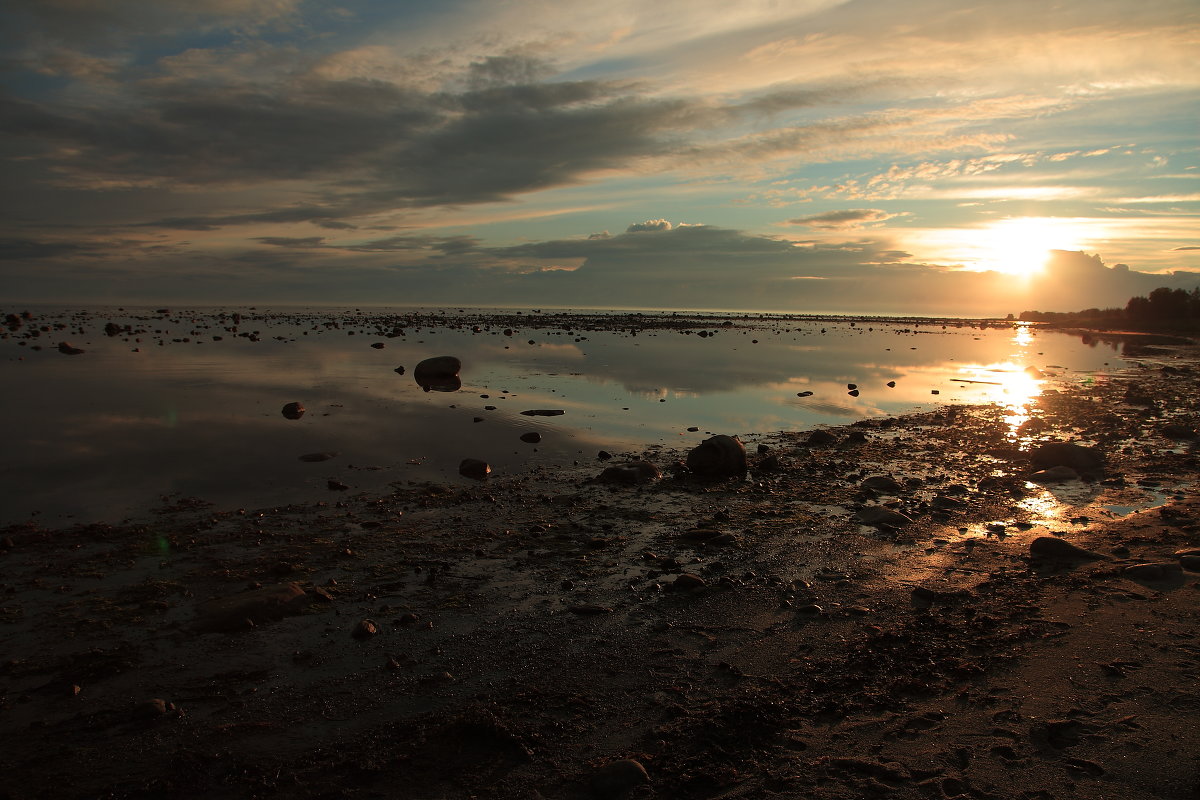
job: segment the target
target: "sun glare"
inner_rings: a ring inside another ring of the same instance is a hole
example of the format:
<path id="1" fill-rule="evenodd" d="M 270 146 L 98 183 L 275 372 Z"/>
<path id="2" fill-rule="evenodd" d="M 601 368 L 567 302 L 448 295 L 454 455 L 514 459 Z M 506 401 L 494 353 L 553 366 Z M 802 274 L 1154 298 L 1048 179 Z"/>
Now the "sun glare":
<path id="1" fill-rule="evenodd" d="M 1080 250 L 1078 234 L 1069 221 L 1046 218 L 1025 217 L 1005 219 L 992 224 L 981 232 L 980 253 L 980 267 L 1019 277 L 1031 277 L 1041 272 L 1047 264 L 1051 250 Z"/>

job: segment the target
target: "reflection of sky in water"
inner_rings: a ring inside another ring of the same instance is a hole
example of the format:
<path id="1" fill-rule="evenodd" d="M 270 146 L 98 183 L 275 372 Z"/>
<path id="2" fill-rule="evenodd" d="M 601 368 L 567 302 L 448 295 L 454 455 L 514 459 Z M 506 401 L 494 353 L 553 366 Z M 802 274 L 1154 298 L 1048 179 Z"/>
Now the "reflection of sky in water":
<path id="1" fill-rule="evenodd" d="M 1085 345 L 1073 337 L 1018 328 L 986 329 L 872 323 L 781 321 L 773 329 L 723 330 L 710 337 L 665 330 L 629 333 L 523 329 L 508 337 L 497 331 L 411 329 L 404 338 L 381 339 L 372 332 L 248 320 L 242 330 L 261 330 L 261 342 L 250 341 L 195 324 L 149 323 L 166 331 L 164 347 L 148 334 L 139 345 L 101 334 L 106 317 L 96 317 L 80 333 L 47 334 L 36 353 L 11 338 L 0 343 L 8 412 L 0 424 L 11 454 L 3 471 L 4 520 L 19 520 L 38 509 L 49 522 L 71 513 L 82 519 L 111 518 L 170 493 L 202 497 L 224 506 L 255 506 L 313 498 L 337 500 L 325 482 L 334 477 L 355 489 L 378 490 L 395 480 L 458 480 L 457 465 L 464 456 L 486 459 L 500 473 L 533 465 L 593 461 L 597 450 L 639 451 L 647 445 L 690 446 L 711 433 L 745 434 L 797 430 L 952 403 L 998 402 L 1016 430 L 1043 384 L 1025 367 L 1047 368 L 1065 378 L 1122 363 L 1113 349 Z M 425 394 L 411 378 L 417 361 L 435 355 L 456 355 L 463 361 L 461 392 Z M 300 421 L 284 420 L 279 409 L 289 401 L 301 401 L 309 411 Z M 62 338 L 88 351 L 82 356 L 63 356 L 53 347 Z M 316 464 L 297 461 L 299 454 L 336 451 L 337 458 Z M 524 417 L 518 412 L 536 408 L 565 409 L 561 417 Z M 544 441 L 535 447 L 519 441 L 521 432 L 541 431 Z M 859 397 L 846 394 L 849 383 L 859 386 Z"/>

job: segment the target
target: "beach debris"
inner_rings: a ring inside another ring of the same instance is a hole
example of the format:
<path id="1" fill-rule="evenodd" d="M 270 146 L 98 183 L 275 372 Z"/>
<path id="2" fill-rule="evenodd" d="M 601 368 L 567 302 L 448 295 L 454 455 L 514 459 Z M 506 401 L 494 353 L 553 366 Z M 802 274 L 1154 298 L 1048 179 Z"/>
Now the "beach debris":
<path id="1" fill-rule="evenodd" d="M 885 506 L 869 505 L 857 510 L 853 517 L 855 521 L 865 525 L 896 527 L 902 527 L 911 523 L 912 519 L 906 515 Z"/>
<path id="2" fill-rule="evenodd" d="M 596 479 L 601 482 L 634 485 L 652 482 L 662 476 L 661 470 L 650 461 L 641 460 L 624 464 L 607 467 Z"/>
<path id="3" fill-rule="evenodd" d="M 521 441 L 535 444 L 541 442 L 542 438 L 541 434 L 535 431 L 525 433 L 520 436 Z"/>
<path id="4" fill-rule="evenodd" d="M 301 613 L 310 600 L 303 588 L 296 581 L 282 584 L 270 585 L 224 597 L 211 599 L 200 604 L 197 609 L 197 627 L 204 631 L 229 632 L 248 629 L 262 623 Z"/>
<path id="5" fill-rule="evenodd" d="M 1104 463 L 1104 456 L 1098 449 L 1069 442 L 1051 442 L 1039 446 L 1030 453 L 1030 462 L 1036 467 L 1045 469 L 1061 466 L 1069 467 L 1082 474 L 1092 472 L 1102 471 Z"/>
<path id="6" fill-rule="evenodd" d="M 565 414 L 565 410 L 555 409 L 533 409 L 520 412 L 521 415 L 528 416 L 544 416 L 548 417 L 553 416 L 559 416 Z"/>
<path id="7" fill-rule="evenodd" d="M 455 356 L 438 356 L 425 359 L 418 363 L 414 370 L 413 375 L 415 381 L 425 391 L 453 392 L 461 389 L 461 381 L 459 375 L 461 368 L 461 361 Z"/>
<path id="8" fill-rule="evenodd" d="M 879 475 L 866 478 L 861 484 L 861 488 L 870 490 L 886 494 L 898 494 L 904 490 L 905 486 L 895 479 L 890 476 Z"/>
<path id="9" fill-rule="evenodd" d="M 59 352 L 68 355 L 76 355 L 85 353 L 83 349 L 75 347 L 68 342 L 64 341 L 59 343 L 57 347 Z"/>
<path id="10" fill-rule="evenodd" d="M 1042 536 L 1034 539 L 1030 544 L 1029 549 L 1030 557 L 1035 560 L 1101 560 L 1106 559 L 1104 555 L 1080 547 L 1060 538 L 1052 536 Z"/>
<path id="11" fill-rule="evenodd" d="M 471 458 L 467 458 L 462 460 L 459 466 L 459 474 L 463 476 L 476 480 L 483 480 L 491 473 L 491 467 L 487 462 L 482 460 Z"/>
<path id="12" fill-rule="evenodd" d="M 699 476 L 712 478 L 733 477 L 743 477 L 747 471 L 747 460 L 745 447 L 738 438 L 725 435 L 716 435 L 700 443 L 688 453 L 686 461 L 688 469 Z"/>
<path id="13" fill-rule="evenodd" d="M 1079 473 L 1073 468 L 1066 466 L 1056 466 L 1046 469 L 1037 471 L 1029 477 L 1029 480 L 1038 484 L 1049 484 L 1062 483 L 1080 479 Z"/>
<path id="14" fill-rule="evenodd" d="M 282 416 L 290 420 L 297 420 L 304 416 L 306 409 L 301 402 L 291 402 L 284 405 L 281 410 Z"/>
<path id="15" fill-rule="evenodd" d="M 593 795 L 599 798 L 621 798 L 637 787 L 648 784 L 650 780 L 647 772 L 641 763 L 633 759 L 623 759 L 605 764 L 593 771 L 587 782 Z"/>

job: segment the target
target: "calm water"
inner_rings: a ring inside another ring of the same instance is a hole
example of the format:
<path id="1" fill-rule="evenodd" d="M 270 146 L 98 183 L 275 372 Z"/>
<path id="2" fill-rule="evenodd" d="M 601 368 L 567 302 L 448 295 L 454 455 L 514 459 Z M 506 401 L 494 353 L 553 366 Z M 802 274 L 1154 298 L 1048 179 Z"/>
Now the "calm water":
<path id="1" fill-rule="evenodd" d="M 1001 402 L 1019 424 L 1023 407 L 1046 385 L 1027 366 L 1071 382 L 1126 365 L 1115 347 L 1021 326 L 983 328 L 937 323 L 711 317 L 685 330 L 662 328 L 631 334 L 619 317 L 568 321 L 541 329 L 532 313 L 489 326 L 468 311 L 436 325 L 398 313 L 295 312 L 273 315 L 243 309 L 241 322 L 209 312 L 35 312 L 34 317 L 0 341 L 6 411 L 0 424 L 9 456 L 3 461 L 1 521 L 115 521 L 150 510 L 168 496 L 200 497 L 222 508 L 253 508 L 303 500 L 339 498 L 326 484 L 336 479 L 356 491 L 381 491 L 394 481 L 468 482 L 456 473 L 463 457 L 484 458 L 498 475 L 547 464 L 593 463 L 598 451 L 642 453 L 648 446 L 687 447 L 715 432 L 742 435 L 799 430 L 956 403 Z M 420 359 L 453 354 L 463 362 L 459 392 L 424 392 L 411 375 Z M 280 408 L 296 400 L 308 409 L 301 420 L 284 419 Z M 327 462 L 307 463 L 298 457 L 315 451 L 338 454 Z M 519 411 L 561 408 L 561 417 L 528 417 Z M 56 347 L 63 340 L 86 352 L 67 356 Z M 141 333 L 104 334 L 109 322 Z M 519 440 L 529 430 L 543 434 L 539 445 Z"/>

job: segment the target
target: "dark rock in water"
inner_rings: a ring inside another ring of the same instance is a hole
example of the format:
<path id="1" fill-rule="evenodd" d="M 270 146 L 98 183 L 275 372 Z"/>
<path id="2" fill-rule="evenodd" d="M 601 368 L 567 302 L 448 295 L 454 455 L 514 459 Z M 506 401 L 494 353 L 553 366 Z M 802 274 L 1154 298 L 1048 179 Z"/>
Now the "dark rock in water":
<path id="1" fill-rule="evenodd" d="M 860 444 L 864 443 L 868 440 L 866 434 L 860 430 L 856 430 L 850 432 L 842 443 L 843 445 L 852 444 Z"/>
<path id="2" fill-rule="evenodd" d="M 345 491 L 350 488 L 348 485 L 336 480 L 331 479 L 327 481 L 327 489 L 335 491 Z"/>
<path id="3" fill-rule="evenodd" d="M 801 398 L 806 397 L 812 396 L 815 392 L 806 390 L 807 391 L 798 392 L 796 396 Z"/>
<path id="4" fill-rule="evenodd" d="M 461 461 L 459 468 L 459 473 L 465 477 L 477 480 L 483 480 L 489 475 L 491 470 L 490 466 L 487 462 L 472 458 L 468 458 Z"/>
<path id="5" fill-rule="evenodd" d="M 660 478 L 662 474 L 658 467 L 648 461 L 642 460 L 627 464 L 610 466 L 603 471 L 598 477 L 599 482 L 616 483 L 632 485 L 652 482 Z"/>
<path id="6" fill-rule="evenodd" d="M 461 388 L 461 381 L 458 376 L 461 369 L 461 363 L 458 358 L 451 356 L 439 356 L 426 359 L 418 363 L 414 370 L 414 380 L 425 391 L 453 392 Z"/>
<path id="7" fill-rule="evenodd" d="M 1178 557 L 1178 561 L 1181 568 L 1193 572 L 1200 572 L 1200 554 L 1186 554 Z"/>
<path id="8" fill-rule="evenodd" d="M 850 391 L 854 391 L 858 389 L 858 388 L 857 384 L 852 383 L 848 383 L 846 388 Z"/>
<path id="9" fill-rule="evenodd" d="M 884 506 L 866 506 L 854 513 L 854 520 L 862 524 L 877 526 L 884 525 L 892 527 L 902 527 L 911 523 L 912 519 L 906 515 Z"/>
<path id="10" fill-rule="evenodd" d="M 197 628 L 206 631 L 234 631 L 243 630 L 265 622 L 299 614 L 308 603 L 310 598 L 297 582 L 268 586 L 201 603 L 197 610 Z"/>
<path id="11" fill-rule="evenodd" d="M 537 432 L 527 432 L 520 436 L 521 441 L 528 443 L 533 443 L 535 444 L 541 442 L 542 438 L 541 434 Z"/>
<path id="12" fill-rule="evenodd" d="M 1190 426 L 1179 423 L 1172 423 L 1163 427 L 1161 430 L 1162 435 L 1167 438 L 1183 440 L 1191 440 L 1197 438 L 1197 433 L 1195 429 Z"/>
<path id="13" fill-rule="evenodd" d="M 826 445 L 836 443 L 838 440 L 836 436 L 824 430 L 815 430 L 809 436 L 805 442 L 809 445 Z"/>
<path id="14" fill-rule="evenodd" d="M 602 450 L 597 453 L 597 460 L 608 460 L 614 457 L 613 455 L 607 451 Z"/>
<path id="15" fill-rule="evenodd" d="M 1154 581 L 1161 581 L 1179 577 L 1183 571 L 1180 562 L 1153 562 L 1127 566 L 1121 571 L 1124 576 L 1135 580 Z"/>
<path id="16" fill-rule="evenodd" d="M 1106 557 L 1100 554 L 1077 546 L 1060 538 L 1049 536 L 1041 536 L 1033 540 L 1028 548 L 1032 559 L 1057 560 L 1102 560 Z"/>
<path id="17" fill-rule="evenodd" d="M 1065 466 L 1057 466 L 1035 472 L 1028 480 L 1041 485 L 1067 482 L 1080 479 L 1080 475 L 1075 469 Z"/>
<path id="18" fill-rule="evenodd" d="M 375 349 L 384 349 L 386 345 L 382 342 L 376 342 L 369 345 Z"/>
<path id="19" fill-rule="evenodd" d="M 395 370 L 393 371 L 400 375 L 405 375 L 405 367 L 403 366 L 399 366 L 394 369 Z"/>
<path id="20" fill-rule="evenodd" d="M 1030 462 L 1039 469 L 1045 469 L 1061 466 L 1069 467 L 1082 474 L 1103 471 L 1104 456 L 1098 449 L 1067 442 L 1051 442 L 1035 448 L 1030 454 Z"/>
<path id="21" fill-rule="evenodd" d="M 852 397 L 857 397 L 861 394 L 858 389 L 852 389 L 847 392 L 847 394 Z"/>
<path id="22" fill-rule="evenodd" d="M 889 476 L 881 476 L 870 476 L 861 483 L 861 488 L 875 491 L 887 494 L 896 494 L 904 490 L 905 486 L 895 479 Z"/>
<path id="23" fill-rule="evenodd" d="M 565 414 L 565 410 L 539 409 L 521 411 L 520 415 L 531 416 L 557 416 Z"/>
<path id="24" fill-rule="evenodd" d="M 699 444 L 688 453 L 686 461 L 689 470 L 700 476 L 713 478 L 732 477 L 743 477 L 747 471 L 747 460 L 745 447 L 739 439 L 724 435 L 716 435 Z"/>
<path id="25" fill-rule="evenodd" d="M 72 346 L 69 342 L 60 342 L 57 348 L 60 353 L 71 355 L 77 355 L 85 352 L 83 349 Z"/>
<path id="26" fill-rule="evenodd" d="M 336 457 L 337 453 L 327 452 L 320 452 L 318 453 L 310 453 L 299 456 L 299 460 L 306 462 L 322 462 Z"/>
<path id="27" fill-rule="evenodd" d="M 281 412 L 284 417 L 290 420 L 299 420 L 306 412 L 306 408 L 299 402 L 291 402 L 283 406 Z"/>
<path id="28" fill-rule="evenodd" d="M 605 764 L 593 772 L 587 782 L 591 792 L 595 797 L 605 800 L 624 797 L 635 788 L 650 783 L 649 776 L 641 763 L 632 759 L 625 759 Z"/>
<path id="29" fill-rule="evenodd" d="M 892 380 L 894 381 L 888 381 L 885 385 L 889 388 L 895 388 L 897 384 L 896 385 L 896 381 Z"/>

